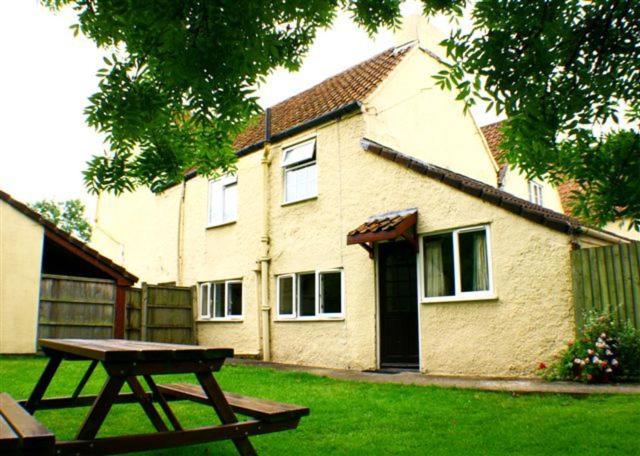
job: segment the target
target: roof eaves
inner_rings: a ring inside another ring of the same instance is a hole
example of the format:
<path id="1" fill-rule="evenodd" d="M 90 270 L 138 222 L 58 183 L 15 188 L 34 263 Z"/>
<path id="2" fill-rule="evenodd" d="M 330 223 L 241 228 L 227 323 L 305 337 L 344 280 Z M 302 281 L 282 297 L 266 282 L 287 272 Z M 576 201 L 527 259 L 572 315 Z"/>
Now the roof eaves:
<path id="1" fill-rule="evenodd" d="M 452 171 L 422 161 L 406 155 L 368 139 L 364 138 L 360 140 L 363 149 L 402 165 L 419 173 L 440 181 L 448 185 L 473 196 L 535 222 L 556 230 L 569 234 L 578 234 L 582 232 L 583 225 L 576 219 L 541 207 L 484 183 Z"/>
<path id="2" fill-rule="evenodd" d="M 130 273 L 123 267 L 115 263 L 69 233 L 61 229 L 22 202 L 16 200 L 4 191 L 0 190 L 0 199 L 37 223 L 43 226 L 47 230 L 63 238 L 88 255 L 93 257 L 110 268 L 120 276 L 134 283 L 138 281 L 138 277 Z"/>

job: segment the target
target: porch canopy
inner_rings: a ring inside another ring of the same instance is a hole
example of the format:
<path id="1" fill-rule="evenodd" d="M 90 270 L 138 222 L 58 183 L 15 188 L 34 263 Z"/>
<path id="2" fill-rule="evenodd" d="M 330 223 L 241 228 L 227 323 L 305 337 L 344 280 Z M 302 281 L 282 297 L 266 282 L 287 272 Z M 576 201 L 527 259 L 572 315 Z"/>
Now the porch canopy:
<path id="1" fill-rule="evenodd" d="M 373 258 L 374 250 L 373 246 L 375 242 L 395 239 L 401 237 L 405 239 L 412 244 L 417 252 L 418 248 L 418 244 L 415 232 L 415 226 L 417 222 L 418 212 L 416 208 L 411 208 L 402 210 L 383 213 L 369 217 L 364 223 L 348 233 L 347 240 L 348 245 L 358 244 L 364 248 L 369 254 L 370 258 Z"/>

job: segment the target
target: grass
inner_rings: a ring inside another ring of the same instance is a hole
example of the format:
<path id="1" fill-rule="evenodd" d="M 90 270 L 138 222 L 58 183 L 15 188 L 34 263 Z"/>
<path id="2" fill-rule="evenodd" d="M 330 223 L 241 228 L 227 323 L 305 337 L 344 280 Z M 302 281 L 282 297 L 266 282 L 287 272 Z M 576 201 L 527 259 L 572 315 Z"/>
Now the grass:
<path id="1" fill-rule="evenodd" d="M 216 376 L 224 390 L 265 398 L 301 404 L 311 407 L 311 415 L 303 419 L 298 430 L 253 437 L 252 442 L 260 454 L 349 454 L 542 454 L 583 455 L 640 454 L 640 440 L 636 437 L 640 424 L 640 396 L 592 396 L 579 398 L 562 395 L 519 395 L 428 387 L 339 381 L 303 373 L 285 372 L 252 366 L 226 365 Z M 37 357 L 0 357 L 0 391 L 7 391 L 16 399 L 26 398 L 45 365 L 45 359 Z M 98 435 L 103 436 L 153 431 L 147 419 L 137 404 L 114 406 Z M 61 439 L 72 438 L 88 408 L 38 411 L 36 416 Z M 47 395 L 66 395 L 72 392 L 87 366 L 84 362 L 63 363 Z M 174 402 L 172 407 L 185 427 L 213 424 L 212 411 L 204 406 L 185 402 Z M 230 442 L 217 442 L 205 445 L 177 448 L 153 454 L 237 454 Z M 84 393 L 97 392 L 105 378 L 103 369 L 97 369 Z M 194 381 L 193 376 L 168 376 L 160 381 Z"/>

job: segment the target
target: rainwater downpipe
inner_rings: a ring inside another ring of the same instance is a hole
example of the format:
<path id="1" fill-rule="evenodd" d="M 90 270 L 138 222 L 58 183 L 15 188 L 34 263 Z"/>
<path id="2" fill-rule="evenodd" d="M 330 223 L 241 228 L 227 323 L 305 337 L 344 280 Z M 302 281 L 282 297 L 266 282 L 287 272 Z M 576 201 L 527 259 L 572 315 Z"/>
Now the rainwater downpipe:
<path id="1" fill-rule="evenodd" d="M 271 355 L 270 317 L 271 311 L 269 289 L 270 240 L 270 189 L 269 183 L 270 179 L 271 149 L 271 109 L 267 108 L 265 116 L 265 140 L 263 156 L 261 161 L 263 174 L 262 178 L 263 182 L 262 194 L 263 200 L 261 245 L 262 249 L 260 260 L 261 292 L 260 295 L 261 304 L 262 356 L 263 361 L 271 361 Z"/>

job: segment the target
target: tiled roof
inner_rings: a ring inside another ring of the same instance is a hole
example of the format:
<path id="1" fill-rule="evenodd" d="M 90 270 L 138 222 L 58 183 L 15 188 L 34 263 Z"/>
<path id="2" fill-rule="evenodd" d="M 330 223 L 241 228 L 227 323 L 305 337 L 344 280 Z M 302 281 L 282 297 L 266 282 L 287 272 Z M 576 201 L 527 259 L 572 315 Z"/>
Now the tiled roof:
<path id="1" fill-rule="evenodd" d="M 508 167 L 507 163 L 502 156 L 503 154 L 499 147 L 502 137 L 500 130 L 502 121 L 484 126 L 480 128 L 483 134 L 493 156 L 500 167 L 499 176 L 499 182 L 500 184 Z M 568 181 L 559 185 L 557 188 L 560 198 L 563 211 L 566 215 L 571 215 L 571 203 L 573 196 L 573 192 L 579 190 L 578 184 L 573 181 Z"/>
<path id="2" fill-rule="evenodd" d="M 382 157 L 400 164 L 421 174 L 431 177 L 457 189 L 533 221 L 566 233 L 581 232 L 582 224 L 578 219 L 544 208 L 487 184 L 457 173 L 422 161 L 406 155 L 367 139 L 362 139 L 361 144 L 364 149 Z"/>
<path id="3" fill-rule="evenodd" d="M 354 236 L 362 234 L 368 234 L 386 232 L 391 232 L 400 226 L 402 223 L 410 218 L 415 217 L 417 210 L 416 208 L 399 211 L 395 211 L 377 215 L 371 217 L 366 221 L 355 229 L 349 232 L 347 236 Z"/>
<path id="4" fill-rule="evenodd" d="M 59 236 L 77 248 L 120 276 L 135 283 L 138 279 L 136 276 L 130 273 L 124 268 L 101 254 L 67 232 L 57 227 L 57 226 L 23 203 L 13 198 L 6 192 L 0 190 L 0 199 L 36 222 L 42 225 L 45 229 Z"/>
<path id="5" fill-rule="evenodd" d="M 398 64 L 413 46 L 409 45 L 398 48 L 389 49 L 334 76 L 329 78 L 314 86 L 275 105 L 271 109 L 271 136 L 277 135 L 296 126 L 323 116 L 355 102 L 361 102 L 376 89 L 379 85 Z M 261 115 L 236 137 L 234 148 L 239 152 L 261 143 L 265 138 L 265 115 Z"/>

